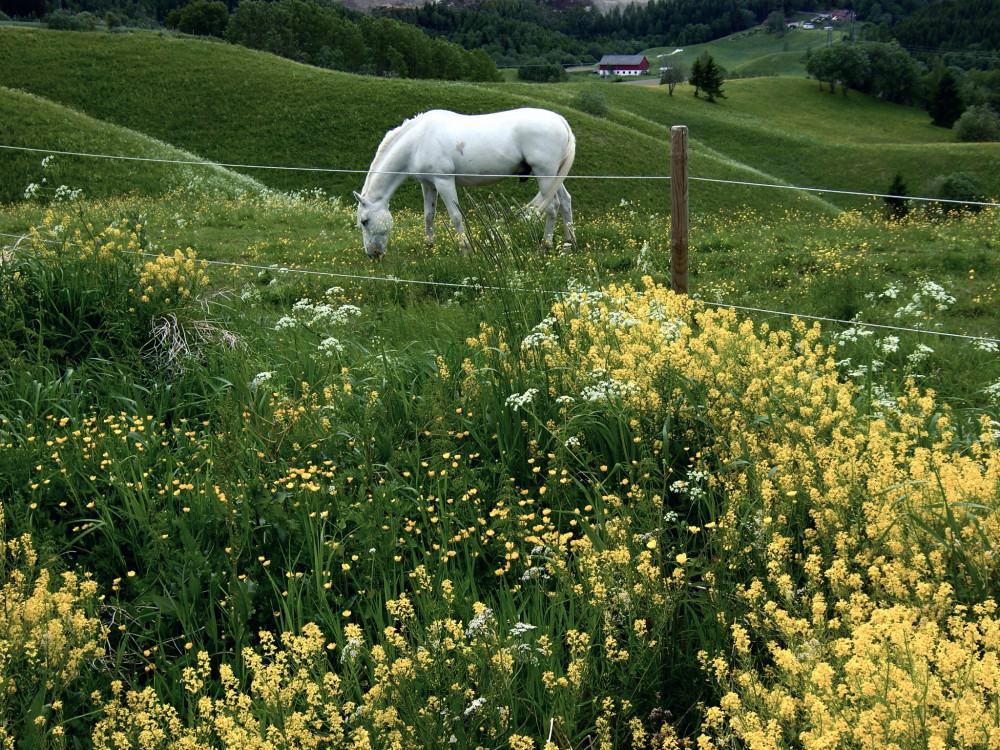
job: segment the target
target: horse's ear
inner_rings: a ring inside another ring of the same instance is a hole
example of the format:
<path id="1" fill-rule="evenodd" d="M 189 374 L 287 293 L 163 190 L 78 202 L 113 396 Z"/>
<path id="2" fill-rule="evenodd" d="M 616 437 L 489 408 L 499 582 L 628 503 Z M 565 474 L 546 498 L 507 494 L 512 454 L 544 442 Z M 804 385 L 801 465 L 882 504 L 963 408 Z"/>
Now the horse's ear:
<path id="1" fill-rule="evenodd" d="M 365 202 L 363 198 L 360 194 L 355 191 L 353 191 L 354 196 L 355 196 L 359 203 L 359 204 L 363 204 Z"/>

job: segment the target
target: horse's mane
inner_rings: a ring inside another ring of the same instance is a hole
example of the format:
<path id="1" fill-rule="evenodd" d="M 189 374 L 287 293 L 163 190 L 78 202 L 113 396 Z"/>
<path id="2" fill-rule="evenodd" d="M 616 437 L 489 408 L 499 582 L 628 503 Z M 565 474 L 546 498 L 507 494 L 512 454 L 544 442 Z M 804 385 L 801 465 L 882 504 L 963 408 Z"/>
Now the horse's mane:
<path id="1" fill-rule="evenodd" d="M 378 172 L 391 147 L 401 134 L 422 115 L 427 113 L 421 113 L 412 118 L 407 119 L 399 126 L 387 132 L 379 146 L 372 162 L 362 190 L 362 196 L 366 196 L 371 179 L 373 174 Z"/>

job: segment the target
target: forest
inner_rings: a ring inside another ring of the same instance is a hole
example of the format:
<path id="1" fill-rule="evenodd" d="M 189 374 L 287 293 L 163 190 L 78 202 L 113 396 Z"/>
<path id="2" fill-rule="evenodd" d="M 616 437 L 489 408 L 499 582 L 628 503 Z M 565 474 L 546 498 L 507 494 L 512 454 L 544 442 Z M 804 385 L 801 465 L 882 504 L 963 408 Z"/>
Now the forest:
<path id="1" fill-rule="evenodd" d="M 840 7 L 808 0 L 791 8 L 776 0 L 652 0 L 598 12 L 581 0 L 564 0 L 550 3 L 533 0 L 469 0 L 449 3 L 426 3 L 421 7 L 383 7 L 373 15 L 416 27 L 429 36 L 471 50 L 483 50 L 501 67 L 513 67 L 539 57 L 549 64 L 593 63 L 604 54 L 632 54 L 656 46 L 690 46 L 726 36 L 762 24 L 771 17 Z M 289 36 L 272 26 L 296 14 L 322 18 L 322 27 L 348 20 L 371 43 L 373 37 L 385 38 L 389 27 L 362 20 L 370 18 L 331 0 L 309 3 L 322 10 L 289 12 L 288 2 L 263 0 L 53 0 L 0 0 L 0 21 L 54 19 L 66 28 L 74 17 L 84 14 L 84 23 L 173 29 L 224 37 L 229 16 L 239 16 L 240 36 Z M 912 54 L 946 54 L 946 63 L 965 69 L 996 69 L 1000 34 L 1000 0 L 862 0 L 856 4 L 857 38 L 886 42 L 895 39 Z M 413 59 L 405 66 L 396 56 L 372 64 L 380 74 L 414 68 Z M 214 19 L 207 31 L 203 23 L 192 30 L 176 24 L 185 16 Z M 359 73 L 362 67 L 344 61 L 338 52 L 332 65 L 328 61 L 315 63 Z M 263 25 L 251 33 L 245 24 L 248 15 Z M 405 57 L 400 47 L 414 48 L 413 38 L 392 45 Z M 455 55 L 436 45 L 434 58 Z M 281 10 L 263 10 L 259 5 L 281 5 Z M 241 9 L 247 4 L 259 6 L 248 12 Z M 396 37 L 403 33 L 394 28 L 389 36 Z"/>

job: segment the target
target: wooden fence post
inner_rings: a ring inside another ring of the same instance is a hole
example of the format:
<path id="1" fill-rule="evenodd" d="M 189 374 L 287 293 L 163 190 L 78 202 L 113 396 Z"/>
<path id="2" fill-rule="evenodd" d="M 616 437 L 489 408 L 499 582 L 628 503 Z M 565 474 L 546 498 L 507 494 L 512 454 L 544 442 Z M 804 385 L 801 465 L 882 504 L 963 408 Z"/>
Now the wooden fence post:
<path id="1" fill-rule="evenodd" d="M 672 288 L 675 293 L 688 294 L 688 243 L 689 205 L 688 178 L 689 174 L 688 157 L 688 130 L 686 126 L 672 126 L 671 131 L 671 259 Z"/>

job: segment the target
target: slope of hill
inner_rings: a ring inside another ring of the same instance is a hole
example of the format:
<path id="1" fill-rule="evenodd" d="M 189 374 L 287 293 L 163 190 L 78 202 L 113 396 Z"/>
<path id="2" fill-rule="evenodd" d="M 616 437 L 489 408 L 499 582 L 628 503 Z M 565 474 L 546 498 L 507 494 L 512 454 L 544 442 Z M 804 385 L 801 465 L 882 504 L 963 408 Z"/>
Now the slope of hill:
<path id="1" fill-rule="evenodd" d="M 949 144 L 950 133 L 930 126 L 922 112 L 853 95 L 847 98 L 821 93 L 815 83 L 788 77 L 726 82 L 727 99 L 714 106 L 692 96 L 688 86 L 667 97 L 665 87 L 640 87 L 592 82 L 564 85 L 495 84 L 482 85 L 367 78 L 317 69 L 221 43 L 156 34 L 88 34 L 0 28 L 0 85 L 27 91 L 111 125 L 128 128 L 218 163 L 299 168 L 239 170 L 277 189 L 321 188 L 344 197 L 359 187 L 382 136 L 405 119 L 435 106 L 476 113 L 524 105 L 549 106 L 567 115 L 579 138 L 574 175 L 664 176 L 669 173 L 669 126 L 684 123 L 691 129 L 692 176 L 733 181 L 771 182 L 883 193 L 895 171 L 903 170 L 912 186 L 944 172 L 977 171 L 994 193 L 1000 193 L 1000 167 L 996 146 Z M 569 185 L 578 208 L 606 210 L 623 199 L 664 206 L 668 203 L 662 180 L 590 180 L 577 178 Z M 693 211 L 715 211 L 745 204 L 778 215 L 802 196 L 791 191 L 763 191 L 716 183 L 701 183 L 692 197 Z M 4 143 L 44 149 L 71 142 L 64 120 L 45 108 L 0 120 Z M 611 105 L 607 118 L 595 118 L 579 110 L 579 95 L 585 91 L 598 91 Z M 2 201 L 16 200 L 28 175 L 23 165 L 16 179 L 4 175 Z M 822 212 L 834 205 L 857 205 L 858 199 L 833 195 L 822 199 L 810 195 L 808 202 Z M 420 206 L 419 190 L 411 182 L 399 199 Z M 116 183 L 82 186 L 92 195 L 119 188 Z M 510 186 L 515 196 L 530 196 L 531 184 Z M 150 190 L 160 179 L 151 171 L 142 190 Z M 126 180 L 120 190 L 139 189 Z"/>
<path id="2" fill-rule="evenodd" d="M 192 154 L 134 131 L 98 120 L 67 107 L 31 94 L 0 87 L 0 144 L 8 148 L 2 148 L 2 165 L 3 185 L 0 189 L 0 204 L 19 199 L 30 184 L 35 184 L 38 191 L 51 192 L 63 185 L 71 189 L 80 189 L 89 197 L 101 197 L 124 193 L 155 194 L 196 182 L 204 188 L 229 192 L 246 189 L 260 190 L 265 186 L 258 181 L 219 166 L 193 164 L 204 160 Z M 99 159 L 62 154 L 58 152 L 120 156 L 141 155 L 144 161 L 125 159 Z"/>
<path id="3" fill-rule="evenodd" d="M 714 105 L 692 96 L 692 88 L 682 85 L 670 97 L 665 86 L 604 85 L 599 89 L 609 102 L 612 119 L 648 133 L 657 130 L 665 141 L 670 124 L 687 124 L 693 141 L 691 177 L 708 177 L 703 158 L 709 154 L 757 171 L 750 180 L 838 190 L 885 193 L 897 171 L 916 192 L 939 176 L 961 171 L 974 173 L 992 195 L 1000 195 L 1000 144 L 954 143 L 952 132 L 932 126 L 923 111 L 854 94 L 845 98 L 820 89 L 815 81 L 786 77 L 769 77 L 725 82 L 725 99 Z M 758 208 L 770 199 L 782 204 L 784 191 L 763 191 L 727 186 L 719 200 L 737 206 L 747 201 Z M 584 85 L 533 87 L 521 84 L 554 104 L 570 104 Z M 823 198 L 840 207 L 863 206 L 867 198 L 827 192 Z M 710 188 L 704 183 L 692 188 L 693 195 Z M 523 90 L 517 85 L 507 85 L 510 90 Z"/>
<path id="4" fill-rule="evenodd" d="M 822 29 L 794 28 L 781 37 L 766 32 L 763 27 L 759 27 L 701 44 L 686 46 L 679 50 L 674 47 L 648 49 L 644 52 L 652 67 L 657 68 L 678 62 L 689 69 L 692 62 L 703 53 L 707 53 L 726 70 L 728 75 L 738 77 L 777 75 L 805 76 L 805 64 L 808 53 L 827 44 L 829 40 L 840 41 L 843 31 L 836 30 L 831 33 Z"/>

